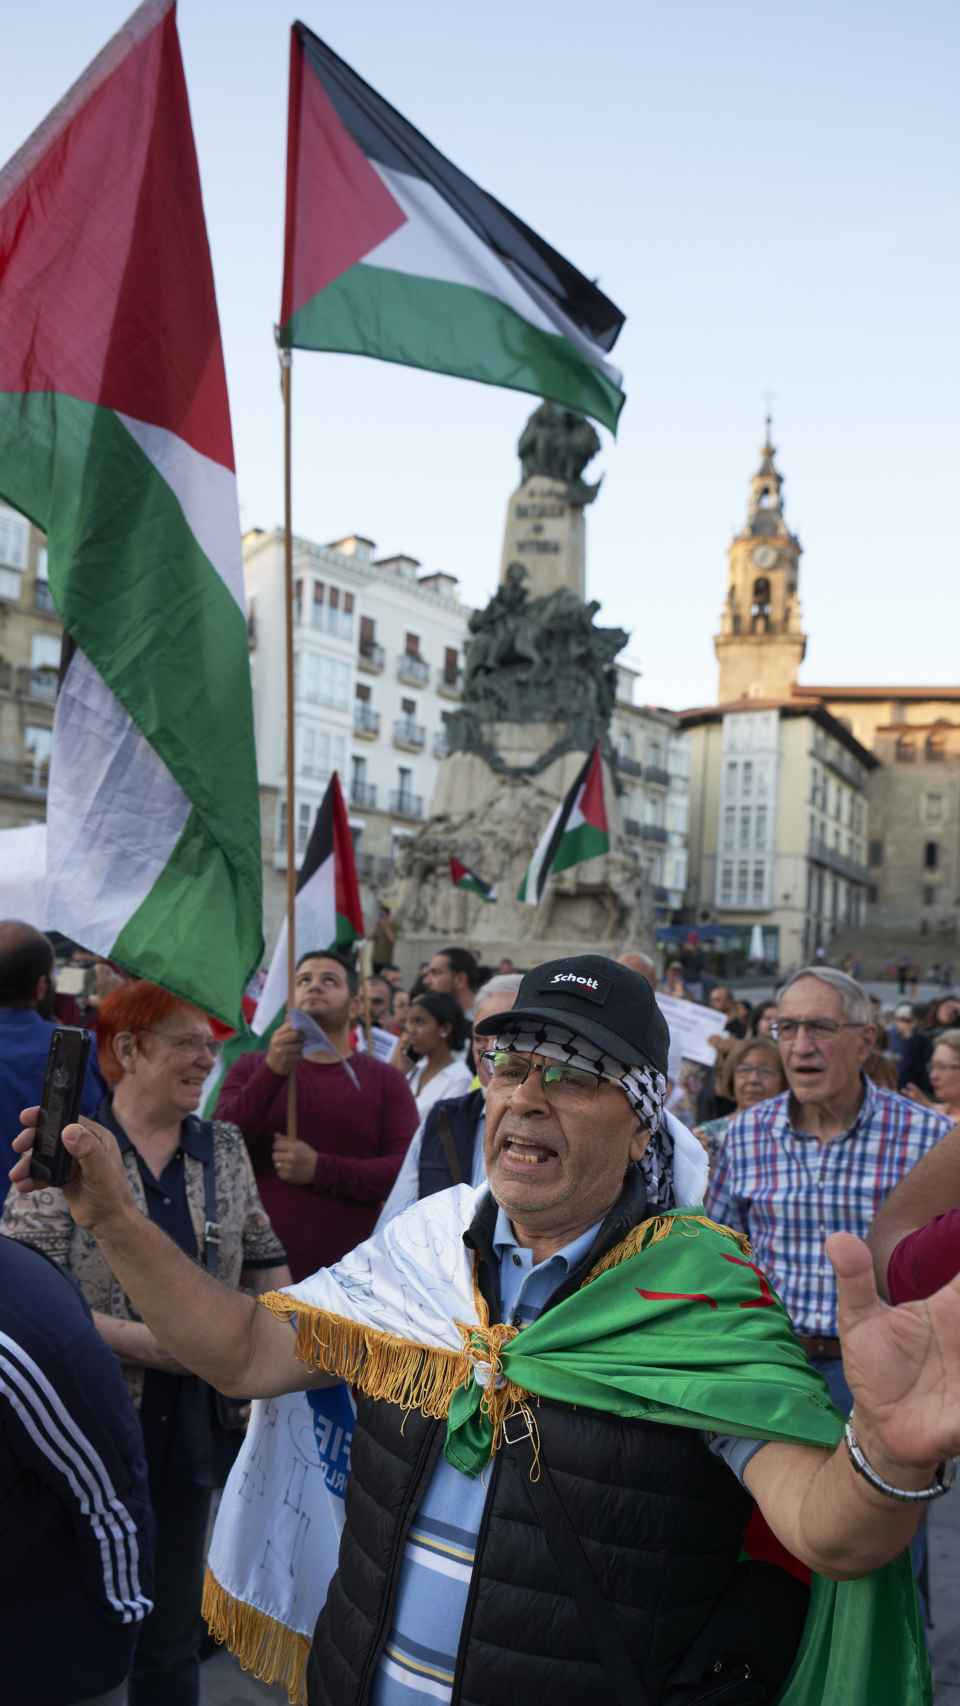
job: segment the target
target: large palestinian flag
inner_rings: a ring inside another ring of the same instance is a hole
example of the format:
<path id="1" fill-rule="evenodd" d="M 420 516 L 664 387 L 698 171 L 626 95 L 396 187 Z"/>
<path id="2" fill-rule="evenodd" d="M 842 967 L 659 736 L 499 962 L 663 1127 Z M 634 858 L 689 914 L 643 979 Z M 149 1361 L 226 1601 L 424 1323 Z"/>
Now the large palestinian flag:
<path id="1" fill-rule="evenodd" d="M 364 927 L 352 836 L 337 772 L 333 773 L 316 817 L 298 877 L 295 912 L 295 960 L 310 950 L 335 951 L 347 949 L 363 935 Z M 285 918 L 252 1023 L 253 1030 L 261 1034 L 274 1024 L 287 1002 L 289 961 L 287 922 Z"/>
<path id="2" fill-rule="evenodd" d="M 517 217 L 463 174 L 301 22 L 292 27 L 287 160 L 286 246 L 279 338 L 283 346 L 359 354 L 533 393 L 592 416 L 614 431 L 624 399 L 620 374 L 607 360 L 625 318 L 597 287 Z"/>
<path id="3" fill-rule="evenodd" d="M 552 815 L 543 833 L 521 883 L 516 899 L 532 906 L 540 903 L 550 874 L 560 872 L 574 865 L 607 852 L 610 844 L 608 821 L 604 798 L 602 761 L 599 744 L 592 751 L 564 799 Z"/>
<path id="4" fill-rule="evenodd" d="M 0 174 L 0 494 L 48 534 L 50 587 L 67 635 L 67 662 L 57 703 L 48 802 L 48 923 L 70 938 L 237 1024 L 243 989 L 262 952 L 259 814 L 231 427 L 214 289 L 173 0 L 147 0 Z"/>

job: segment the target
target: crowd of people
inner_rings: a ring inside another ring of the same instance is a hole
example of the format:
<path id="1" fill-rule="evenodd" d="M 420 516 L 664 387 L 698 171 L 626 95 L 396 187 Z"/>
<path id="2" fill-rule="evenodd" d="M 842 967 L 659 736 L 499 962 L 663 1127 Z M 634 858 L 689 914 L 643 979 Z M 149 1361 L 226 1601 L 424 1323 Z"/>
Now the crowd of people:
<path id="1" fill-rule="evenodd" d="M 756 1706 L 774 1698 L 797 1650 L 804 1618 L 794 1571 L 763 1578 L 763 1617 L 744 1617 L 736 1558 L 753 1508 L 803 1572 L 860 1577 L 910 1546 L 922 1593 L 927 1589 L 920 1515 L 947 1484 L 941 1461 L 960 1449 L 960 1297 L 945 1291 L 960 1269 L 960 998 L 883 1008 L 847 973 L 816 963 L 752 1007 L 691 952 L 663 969 L 637 948 L 520 969 L 508 958 L 487 966 L 461 944 L 438 951 L 406 982 L 395 962 L 396 928 L 381 915 L 369 978 L 338 953 L 306 948 L 295 970 L 295 1007 L 322 1027 L 331 1051 L 313 1052 L 292 1015 L 228 1070 L 210 1118 L 201 1109 L 221 1045 L 207 1016 L 159 988 L 106 968 L 79 1018 L 95 1030 L 96 1048 L 69 1143 L 78 1175 L 67 1191 L 32 1187 L 27 1164 L 56 1006 L 53 948 L 25 924 L 0 923 L 0 1132 L 5 1150 L 0 1267 L 6 1275 L 0 1476 L 8 1510 L 39 1513 L 29 1533 L 14 1533 L 6 1611 L 31 1622 L 30 1572 L 56 1557 L 46 1608 L 69 1631 L 69 1661 L 52 1647 L 15 1673 L 9 1706 L 198 1706 L 202 1640 L 199 1606 L 210 1510 L 242 1443 L 250 1399 L 328 1382 L 344 1371 L 319 1348 L 307 1368 L 287 1325 L 254 1300 L 347 1271 L 354 1251 L 378 1251 L 399 1216 L 429 1228 L 433 1197 L 452 1188 L 488 1320 L 519 1330 L 571 1297 L 599 1269 L 643 1252 L 632 1233 L 688 1209 L 741 1237 L 765 1302 L 782 1301 L 786 1336 L 849 1426 L 832 1449 L 780 1428 L 679 1427 L 536 1401 L 537 1463 L 561 1515 L 510 1473 L 468 1482 L 435 1444 L 440 1421 L 369 1395 L 358 1373 L 354 1475 L 339 1570 L 315 1633 L 308 1674 L 310 1706 L 413 1706 L 413 1694 L 483 1702 L 556 1683 L 576 1706 L 633 1695 L 666 1706 L 717 1699 Z M 715 1064 L 701 1086 L 692 1135 L 670 1111 L 669 1034 L 655 997 L 658 990 L 716 1011 Z M 911 1362 L 879 1292 L 928 1334 Z M 438 1254 L 429 1235 L 417 1247 L 431 1291 Z M 612 1617 L 620 1681 L 608 1659 Z"/>

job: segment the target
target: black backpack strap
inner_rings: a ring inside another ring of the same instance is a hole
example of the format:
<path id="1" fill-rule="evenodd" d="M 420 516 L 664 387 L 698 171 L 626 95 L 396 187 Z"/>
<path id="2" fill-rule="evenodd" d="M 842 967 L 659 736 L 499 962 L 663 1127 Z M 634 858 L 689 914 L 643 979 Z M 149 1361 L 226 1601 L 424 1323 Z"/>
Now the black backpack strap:
<path id="1" fill-rule="evenodd" d="M 201 1255 L 202 1262 L 207 1271 L 215 1277 L 218 1273 L 219 1259 L 220 1228 L 217 1216 L 215 1145 L 215 1125 L 212 1134 L 210 1159 L 203 1162 L 204 1197 L 204 1225 Z"/>
<path id="2" fill-rule="evenodd" d="M 452 1185 L 456 1186 L 464 1183 L 463 1173 L 461 1167 L 447 1107 L 441 1103 L 437 1110 L 437 1123 L 440 1140 L 446 1162 L 450 1173 Z"/>
<path id="3" fill-rule="evenodd" d="M 650 1696 L 629 1653 L 615 1608 L 603 1595 L 581 1541 L 562 1502 L 548 1468 L 542 1462 L 535 1464 L 533 1437 L 529 1425 L 521 1413 L 507 1420 L 503 1428 L 504 1455 L 520 1478 L 541 1528 L 562 1585 L 574 1600 L 583 1625 L 590 1634 L 614 1701 L 620 1706 L 650 1706 Z"/>

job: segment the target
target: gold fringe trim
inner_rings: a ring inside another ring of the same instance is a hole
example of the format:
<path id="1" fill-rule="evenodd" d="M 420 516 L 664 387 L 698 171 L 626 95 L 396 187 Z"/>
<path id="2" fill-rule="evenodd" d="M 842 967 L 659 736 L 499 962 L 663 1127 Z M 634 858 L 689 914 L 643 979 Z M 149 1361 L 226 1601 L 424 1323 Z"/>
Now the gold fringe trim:
<path id="1" fill-rule="evenodd" d="M 277 1684 L 285 1689 L 291 1706 L 306 1706 L 306 1667 L 311 1643 L 307 1637 L 287 1627 L 266 1613 L 231 1596 L 207 1568 L 205 1575 L 202 1602 L 202 1614 L 214 1639 L 226 1645 L 244 1669 L 266 1684 Z"/>
<path id="2" fill-rule="evenodd" d="M 614 1247 L 589 1273 L 583 1283 L 585 1285 L 629 1259 L 669 1237 L 675 1230 L 685 1236 L 695 1237 L 699 1235 L 694 1228 L 703 1226 L 733 1240 L 737 1244 L 745 1258 L 749 1258 L 751 1253 L 750 1244 L 745 1235 L 704 1215 L 665 1215 L 650 1218 L 636 1226 L 621 1243 Z"/>
<path id="3" fill-rule="evenodd" d="M 273 1292 L 260 1295 L 259 1302 L 281 1320 L 297 1315 L 296 1356 L 308 1366 L 337 1376 L 372 1398 L 395 1404 L 405 1410 L 417 1410 L 427 1418 L 445 1419 L 454 1393 L 471 1379 L 473 1359 L 466 1353 L 418 1344 L 301 1302 L 289 1295 Z M 465 1329 L 456 1323 L 463 1337 Z"/>

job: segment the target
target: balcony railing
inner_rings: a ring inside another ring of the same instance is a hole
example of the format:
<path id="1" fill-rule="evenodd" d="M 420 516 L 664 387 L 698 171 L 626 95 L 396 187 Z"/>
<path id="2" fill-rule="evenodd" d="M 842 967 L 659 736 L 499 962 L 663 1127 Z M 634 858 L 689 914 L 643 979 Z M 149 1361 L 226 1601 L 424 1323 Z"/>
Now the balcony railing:
<path id="1" fill-rule="evenodd" d="M 393 873 L 394 868 L 392 859 L 362 851 L 356 854 L 356 868 L 359 881 L 376 884 L 388 881 Z"/>
<path id="2" fill-rule="evenodd" d="M 394 743 L 398 748 L 411 751 L 421 751 L 426 745 L 426 732 L 425 727 L 408 718 L 395 719 L 393 735 Z"/>
<path id="3" fill-rule="evenodd" d="M 58 672 L 56 668 L 44 666 L 35 668 L 23 667 L 17 669 L 17 693 L 19 697 L 53 705 L 56 699 L 58 684 Z"/>
<path id="4" fill-rule="evenodd" d="M 668 837 L 667 829 L 660 825 L 649 823 L 640 823 L 640 835 L 643 840 L 659 844 L 666 844 Z"/>
<path id="5" fill-rule="evenodd" d="M 662 786 L 668 786 L 670 779 L 669 772 L 663 766 L 646 763 L 643 767 L 643 777 L 645 781 Z"/>
<path id="6" fill-rule="evenodd" d="M 639 838 L 641 831 L 641 825 L 638 819 L 630 817 L 624 818 L 624 831 L 630 837 L 635 838 Z"/>
<path id="7" fill-rule="evenodd" d="M 358 649 L 358 667 L 362 670 L 376 674 L 382 673 L 385 665 L 385 654 L 383 646 L 373 642 L 361 642 Z"/>
<path id="8" fill-rule="evenodd" d="M 635 777 L 640 777 L 643 773 L 643 764 L 633 756 L 617 752 L 617 766 L 624 774 Z"/>
<path id="9" fill-rule="evenodd" d="M 811 838 L 809 845 L 809 856 L 812 861 L 821 864 L 855 882 L 864 883 L 868 882 L 868 871 L 866 867 L 848 856 L 841 853 L 838 849 L 829 847 L 817 838 Z"/>
<path id="10" fill-rule="evenodd" d="M 415 795 L 404 790 L 400 790 L 391 792 L 390 799 L 390 810 L 392 814 L 412 819 L 420 819 L 423 815 L 423 797 Z"/>
<path id="11" fill-rule="evenodd" d="M 397 676 L 400 681 L 409 685 L 424 687 L 429 683 L 430 671 L 429 666 L 425 660 L 418 655 L 404 652 L 399 655 L 397 662 Z"/>
<path id="12" fill-rule="evenodd" d="M 56 606 L 48 584 L 44 581 L 38 579 L 34 585 L 34 607 L 40 611 L 56 614 Z"/>
<path id="13" fill-rule="evenodd" d="M 353 720 L 354 733 L 361 738 L 375 739 L 379 736 L 381 725 L 381 718 L 380 713 L 364 703 L 354 703 Z"/>
<path id="14" fill-rule="evenodd" d="M 47 762 L 30 759 L 23 760 L 3 755 L 0 759 L 0 792 L 11 793 L 34 799 L 43 799 L 47 791 L 48 771 Z"/>
<path id="15" fill-rule="evenodd" d="M 5 659 L 0 659 L 0 692 L 12 692 L 15 678 L 13 665 Z"/>
<path id="16" fill-rule="evenodd" d="M 351 783 L 350 794 L 350 804 L 356 808 L 371 810 L 376 809 L 377 799 L 377 786 L 363 781 L 355 780 Z"/>
<path id="17" fill-rule="evenodd" d="M 464 673 L 460 668 L 453 672 L 448 672 L 445 668 L 438 671 L 437 690 L 441 697 L 459 700 L 463 695 Z"/>

